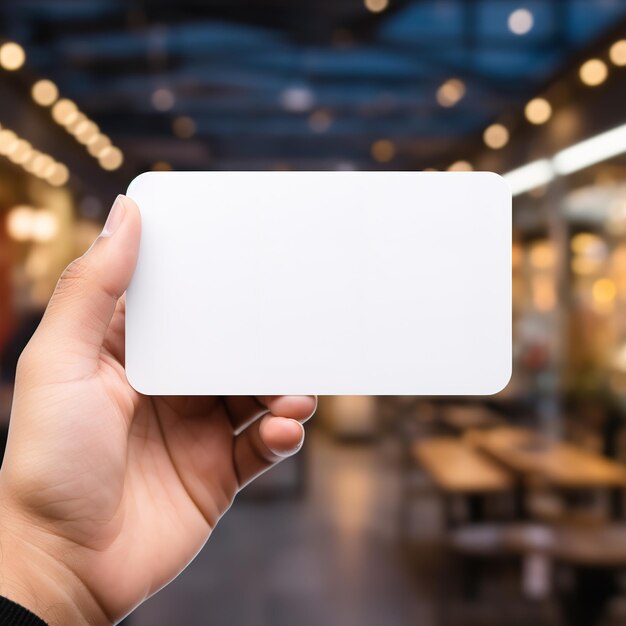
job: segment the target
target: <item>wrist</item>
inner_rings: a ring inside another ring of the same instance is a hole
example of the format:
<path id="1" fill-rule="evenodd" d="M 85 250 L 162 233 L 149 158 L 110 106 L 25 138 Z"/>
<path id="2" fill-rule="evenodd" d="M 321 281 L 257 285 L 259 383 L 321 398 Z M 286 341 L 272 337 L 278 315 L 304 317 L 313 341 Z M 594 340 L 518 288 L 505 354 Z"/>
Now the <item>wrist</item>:
<path id="1" fill-rule="evenodd" d="M 64 561 L 61 557 L 65 551 L 62 546 L 63 539 L 48 536 L 46 532 L 27 523 L 16 520 L 14 516 L 4 508 L 0 512 L 0 594 L 34 613 L 50 626 L 75 625 L 108 626 L 112 623 L 107 617 L 87 587 Z"/>

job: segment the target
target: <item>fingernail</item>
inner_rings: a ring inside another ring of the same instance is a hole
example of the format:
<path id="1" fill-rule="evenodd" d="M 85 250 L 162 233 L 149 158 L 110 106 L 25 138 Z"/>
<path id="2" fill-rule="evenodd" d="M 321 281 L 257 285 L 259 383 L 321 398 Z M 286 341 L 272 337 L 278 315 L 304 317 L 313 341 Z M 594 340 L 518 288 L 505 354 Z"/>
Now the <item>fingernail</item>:
<path id="1" fill-rule="evenodd" d="M 304 426 L 299 422 L 292 420 L 295 423 L 300 427 L 301 431 L 301 435 L 299 441 L 296 446 L 291 449 L 285 450 L 272 450 L 277 456 L 282 457 L 288 457 L 293 455 L 297 453 L 302 447 L 304 442 L 305 434 Z"/>
<path id="2" fill-rule="evenodd" d="M 113 204 L 101 233 L 101 237 L 109 237 L 114 234 L 122 222 L 125 214 L 125 207 L 122 195 L 118 195 Z"/>

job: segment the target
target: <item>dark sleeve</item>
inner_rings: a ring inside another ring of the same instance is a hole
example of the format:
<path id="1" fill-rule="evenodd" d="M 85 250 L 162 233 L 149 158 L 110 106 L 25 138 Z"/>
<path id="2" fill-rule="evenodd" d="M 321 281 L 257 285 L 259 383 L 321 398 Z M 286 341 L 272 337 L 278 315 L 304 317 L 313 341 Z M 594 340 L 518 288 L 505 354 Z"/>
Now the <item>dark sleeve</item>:
<path id="1" fill-rule="evenodd" d="M 4 597 L 0 596 L 0 626 L 47 626 L 46 623 L 30 611 L 18 604 Z"/>

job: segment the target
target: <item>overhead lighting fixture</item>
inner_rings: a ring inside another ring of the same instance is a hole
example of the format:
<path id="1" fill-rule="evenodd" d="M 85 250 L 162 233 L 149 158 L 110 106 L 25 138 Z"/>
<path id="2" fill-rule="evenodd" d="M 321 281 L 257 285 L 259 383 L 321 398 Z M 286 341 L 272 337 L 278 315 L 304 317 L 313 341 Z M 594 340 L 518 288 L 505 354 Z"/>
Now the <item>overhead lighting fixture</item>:
<path id="1" fill-rule="evenodd" d="M 33 211 L 32 216 L 33 217 L 31 238 L 38 243 L 44 243 L 53 240 L 57 234 L 59 229 L 59 225 L 57 216 L 52 211 L 43 209 Z"/>
<path id="2" fill-rule="evenodd" d="M 388 0 L 364 0 L 364 3 L 367 10 L 373 13 L 378 13 L 382 12 L 387 9 L 389 4 Z"/>
<path id="3" fill-rule="evenodd" d="M 93 122 L 88 120 L 84 120 L 76 127 L 73 134 L 79 143 L 86 145 L 94 138 L 99 135 L 99 127 Z"/>
<path id="4" fill-rule="evenodd" d="M 600 85 L 607 79 L 608 73 L 608 69 L 606 63 L 599 59 L 590 59 L 581 66 L 579 70 L 579 75 L 581 80 L 585 85 L 593 87 Z"/>
<path id="5" fill-rule="evenodd" d="M 96 158 L 100 156 L 104 149 L 108 148 L 111 144 L 111 140 L 105 135 L 101 133 L 94 137 L 87 143 L 87 147 L 89 154 Z"/>
<path id="6" fill-rule="evenodd" d="M 507 128 L 501 124 L 493 124 L 484 131 L 483 138 L 486 145 L 493 149 L 501 149 L 509 142 L 509 132 Z"/>
<path id="7" fill-rule="evenodd" d="M 280 95 L 280 103 L 285 110 L 293 112 L 304 112 L 308 111 L 313 107 L 315 100 L 314 94 L 308 87 L 300 86 L 295 86 L 285 89 Z"/>
<path id="8" fill-rule="evenodd" d="M 77 112 L 77 106 L 70 100 L 65 98 L 56 102 L 52 108 L 52 117 L 57 123 L 63 125 L 67 123 L 68 119 L 72 120 L 71 116 Z"/>
<path id="9" fill-rule="evenodd" d="M 100 164 L 103 169 L 110 171 L 118 169 L 123 164 L 123 156 L 121 151 L 117 148 L 113 146 L 109 146 L 103 150 L 98 159 Z"/>
<path id="10" fill-rule="evenodd" d="M 393 142 L 387 139 L 379 139 L 372 144 L 371 149 L 371 155 L 377 162 L 384 163 L 391 161 L 394 157 L 396 153 L 396 150 Z"/>
<path id="11" fill-rule="evenodd" d="M 6 219 L 6 229 L 9 236 L 16 241 L 22 242 L 30 239 L 32 234 L 33 212 L 32 207 L 21 205 L 13 208 L 8 212 Z"/>
<path id="12" fill-rule="evenodd" d="M 609 56 L 612 63 L 617 66 L 626 66 L 626 39 L 622 39 L 614 43 L 611 47 L 609 52 Z"/>
<path id="13" fill-rule="evenodd" d="M 528 9 L 520 8 L 511 13 L 508 19 L 508 26 L 511 32 L 517 35 L 523 35 L 528 33 L 532 29 L 534 22 L 534 18 L 532 13 Z"/>
<path id="14" fill-rule="evenodd" d="M 24 49 L 18 44 L 14 42 L 8 42 L 0 46 L 0 66 L 9 71 L 14 71 L 20 68 L 24 64 L 26 57 Z"/>
<path id="15" fill-rule="evenodd" d="M 453 163 L 448 167 L 448 171 L 453 172 L 466 172 L 473 171 L 473 165 L 468 161 L 464 160 L 460 160 Z"/>
<path id="16" fill-rule="evenodd" d="M 567 175 L 626 152 L 626 124 L 613 129 L 576 144 L 557 153 L 553 160 L 556 171 L 562 175 Z"/>
<path id="17" fill-rule="evenodd" d="M 6 157 L 29 173 L 46 180 L 57 187 L 63 185 L 69 180 L 69 171 L 65 165 L 57 161 L 51 156 L 33 148 L 31 144 L 11 130 L 4 128 L 0 132 L 0 154 Z"/>
<path id="18" fill-rule="evenodd" d="M 552 114 L 552 105 L 544 98 L 535 98 L 528 102 L 525 108 L 525 116 L 529 122 L 535 125 L 539 125 L 543 124 L 549 120 Z"/>
<path id="19" fill-rule="evenodd" d="M 31 90 L 31 94 L 34 101 L 41 106 L 51 106 L 57 99 L 59 94 L 58 89 L 52 81 L 45 79 L 41 79 L 34 84 Z"/>
<path id="20" fill-rule="evenodd" d="M 455 78 L 451 78 L 442 84 L 437 91 L 437 100 L 440 105 L 447 108 L 455 106 L 464 96 L 466 91 L 465 83 L 462 80 Z"/>
<path id="21" fill-rule="evenodd" d="M 519 195 L 547 184 L 554 179 L 555 173 L 552 164 L 549 159 L 542 159 L 530 163 L 508 173 L 503 176 L 511 188 L 512 195 Z"/>

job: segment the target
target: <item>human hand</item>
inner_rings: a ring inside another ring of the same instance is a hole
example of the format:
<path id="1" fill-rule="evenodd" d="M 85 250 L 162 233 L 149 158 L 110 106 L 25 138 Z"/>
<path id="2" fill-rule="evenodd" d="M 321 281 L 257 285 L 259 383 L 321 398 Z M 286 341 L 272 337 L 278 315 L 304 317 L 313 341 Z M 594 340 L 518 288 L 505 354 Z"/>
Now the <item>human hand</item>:
<path id="1" fill-rule="evenodd" d="M 265 470 L 300 448 L 305 433 L 301 424 L 312 415 L 317 401 L 311 396 L 233 397 L 150 397 L 139 394 L 128 384 L 124 370 L 124 293 L 136 264 L 140 232 L 140 214 L 131 199 L 118 197 L 101 235 L 87 253 L 70 265 L 61 278 L 40 325 L 19 360 L 7 450 L 0 475 L 0 594 L 22 604 L 53 626 L 60 624 L 113 624 L 170 581 L 193 559 L 240 488 Z"/>

